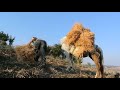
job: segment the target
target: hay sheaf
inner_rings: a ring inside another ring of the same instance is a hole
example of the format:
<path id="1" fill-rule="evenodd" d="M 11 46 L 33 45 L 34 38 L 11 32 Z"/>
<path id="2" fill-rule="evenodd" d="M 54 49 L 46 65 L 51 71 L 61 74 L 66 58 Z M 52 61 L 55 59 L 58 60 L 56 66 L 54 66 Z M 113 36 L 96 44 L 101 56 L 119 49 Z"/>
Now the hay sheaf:
<path id="1" fill-rule="evenodd" d="M 68 38 L 71 37 L 74 31 L 80 31 L 78 32 L 82 33 L 84 28 L 83 25 L 79 23 L 75 23 L 70 31 L 67 35 Z"/>
<path id="2" fill-rule="evenodd" d="M 20 61 L 28 61 L 33 62 L 34 60 L 34 47 L 30 45 L 24 45 L 22 46 L 17 46 L 15 49 L 17 56 L 17 60 Z"/>
<path id="3" fill-rule="evenodd" d="M 84 28 L 82 25 L 83 24 L 76 23 L 72 28 L 68 34 L 66 35 L 67 37 L 65 41 L 66 44 L 71 45 L 69 44 L 74 44 L 75 41 L 76 43 L 76 40 L 81 36 L 79 35 L 83 32 Z"/>
<path id="4" fill-rule="evenodd" d="M 84 57 L 83 56 L 83 52 L 84 54 L 85 48 L 80 46 L 79 46 L 77 47 L 76 47 L 72 53 L 75 57 L 80 58 Z"/>
<path id="5" fill-rule="evenodd" d="M 73 31 L 70 37 L 68 35 L 65 41 L 66 44 L 70 45 L 74 45 L 76 42 L 80 37 L 80 32 L 78 31 Z"/>
<path id="6" fill-rule="evenodd" d="M 83 33 L 81 33 L 80 37 L 75 43 L 76 48 L 78 46 L 90 47 L 94 46 L 94 33 L 89 30 L 90 29 L 85 29 Z"/>
<path id="7" fill-rule="evenodd" d="M 78 57 L 83 57 L 83 53 L 89 51 L 87 52 L 91 52 L 94 51 L 95 47 L 94 49 L 94 42 L 95 44 L 94 39 L 94 33 L 90 32 L 90 30 L 89 29 L 85 29 L 83 33 L 81 34 L 79 39 L 76 41 L 75 45 L 76 49 L 74 50 L 73 55 L 74 55 Z"/>
<path id="8" fill-rule="evenodd" d="M 95 41 L 94 43 L 95 35 L 94 33 L 90 31 L 90 29 L 85 28 L 81 25 L 83 24 L 77 24 L 79 23 L 75 24 L 69 33 L 63 38 L 62 39 L 62 44 L 61 42 L 62 46 L 62 49 L 67 51 L 71 53 L 72 54 L 77 57 L 81 57 L 82 58 L 83 57 L 83 53 L 86 52 L 91 52 L 95 50 L 94 45 Z"/>

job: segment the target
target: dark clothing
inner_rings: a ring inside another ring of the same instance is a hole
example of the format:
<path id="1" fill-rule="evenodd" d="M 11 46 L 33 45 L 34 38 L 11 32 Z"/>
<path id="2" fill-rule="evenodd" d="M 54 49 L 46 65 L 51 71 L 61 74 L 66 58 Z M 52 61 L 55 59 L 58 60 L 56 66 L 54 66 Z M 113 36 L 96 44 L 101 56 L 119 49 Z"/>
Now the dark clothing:
<path id="1" fill-rule="evenodd" d="M 37 61 L 40 59 L 41 56 L 41 60 L 40 60 L 42 64 L 45 64 L 46 62 L 46 57 L 45 59 L 47 49 L 47 45 L 46 41 L 38 39 L 34 42 L 35 50 L 34 49 L 35 53 L 35 57 L 34 60 Z"/>
<path id="2" fill-rule="evenodd" d="M 38 39 L 34 42 L 35 49 L 40 50 L 40 48 L 44 48 L 45 51 L 47 51 L 47 45 L 46 41 Z"/>

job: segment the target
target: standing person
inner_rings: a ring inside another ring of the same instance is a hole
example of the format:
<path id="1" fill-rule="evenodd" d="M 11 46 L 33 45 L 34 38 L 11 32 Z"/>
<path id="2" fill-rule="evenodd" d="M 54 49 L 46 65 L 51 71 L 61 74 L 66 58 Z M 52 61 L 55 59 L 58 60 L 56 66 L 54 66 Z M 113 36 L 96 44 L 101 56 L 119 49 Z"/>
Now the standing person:
<path id="1" fill-rule="evenodd" d="M 35 55 L 34 59 L 37 63 L 39 59 L 41 56 L 41 64 L 43 67 L 46 63 L 46 58 L 47 44 L 45 40 L 42 40 L 35 37 L 32 37 L 31 43 L 32 42 L 35 48 L 34 50 L 35 54 Z"/>

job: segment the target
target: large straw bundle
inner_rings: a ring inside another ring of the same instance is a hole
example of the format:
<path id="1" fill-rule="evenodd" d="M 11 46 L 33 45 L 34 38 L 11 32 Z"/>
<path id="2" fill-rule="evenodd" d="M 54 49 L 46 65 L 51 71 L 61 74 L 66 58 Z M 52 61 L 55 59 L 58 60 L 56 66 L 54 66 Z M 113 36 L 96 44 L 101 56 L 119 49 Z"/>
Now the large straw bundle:
<path id="1" fill-rule="evenodd" d="M 33 53 L 34 48 L 35 47 L 33 47 L 28 44 L 27 45 L 19 46 L 15 48 L 15 49 L 17 56 L 17 60 L 20 61 L 28 61 L 33 62 L 34 60 L 34 51 Z"/>
<path id="2" fill-rule="evenodd" d="M 83 53 L 86 51 L 87 52 L 88 51 L 89 52 L 94 51 L 95 47 L 94 49 L 94 33 L 89 30 L 91 29 L 87 29 L 82 26 L 82 24 L 78 24 L 78 23 L 74 25 L 72 29 L 66 36 L 65 38 L 64 36 L 64 38 L 61 44 L 62 44 L 62 49 L 67 51 L 74 55 L 75 56 L 79 58 L 80 56 L 82 58 L 83 57 Z"/>
<path id="3" fill-rule="evenodd" d="M 77 46 L 72 53 L 74 56 L 78 58 L 82 58 L 83 56 L 83 52 L 84 54 L 85 48 L 82 46 Z"/>
<path id="4" fill-rule="evenodd" d="M 67 35 L 68 38 L 71 37 L 74 31 L 79 31 L 81 34 L 84 28 L 83 25 L 79 23 L 75 23 L 71 30 L 70 31 Z"/>
<path id="5" fill-rule="evenodd" d="M 94 33 L 92 33 L 89 29 L 85 29 L 83 33 L 81 34 L 79 39 L 76 41 L 75 46 L 77 47 L 78 46 L 82 46 L 86 48 L 89 48 L 94 47 Z"/>
<path id="6" fill-rule="evenodd" d="M 75 46 L 94 46 L 94 33 L 91 32 L 87 30 L 83 30 L 85 31 L 80 35 L 80 38 L 76 41 Z"/>
<path id="7" fill-rule="evenodd" d="M 81 33 L 83 32 L 84 28 L 82 25 L 83 24 L 76 23 L 72 28 L 68 34 L 66 35 L 67 37 L 65 41 L 66 44 L 70 45 L 75 43 L 78 38 L 79 38 Z"/>

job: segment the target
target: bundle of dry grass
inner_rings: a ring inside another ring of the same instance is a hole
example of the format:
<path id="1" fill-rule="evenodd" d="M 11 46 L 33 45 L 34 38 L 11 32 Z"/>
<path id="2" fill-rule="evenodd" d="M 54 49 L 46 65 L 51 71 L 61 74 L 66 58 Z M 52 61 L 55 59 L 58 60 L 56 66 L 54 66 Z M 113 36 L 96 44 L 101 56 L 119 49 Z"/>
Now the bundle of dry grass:
<path id="1" fill-rule="evenodd" d="M 65 43 L 69 45 L 74 45 L 75 43 L 78 39 L 79 37 L 80 39 L 80 32 L 78 31 L 73 31 L 73 35 L 72 33 L 71 37 L 67 37 Z"/>
<path id="2" fill-rule="evenodd" d="M 70 31 L 67 35 L 68 38 L 71 37 L 74 31 L 80 31 L 78 32 L 82 33 L 84 28 L 82 24 L 78 23 L 75 23 L 71 30 Z"/>
<path id="3" fill-rule="evenodd" d="M 73 55 L 77 57 L 81 57 L 82 58 L 83 57 L 83 53 L 86 52 L 90 52 L 94 51 L 95 47 L 94 49 L 94 33 L 92 33 L 89 29 L 85 29 L 83 32 L 82 34 L 81 32 L 80 38 L 76 41 L 74 45 L 75 45 L 76 49 L 73 51 Z"/>
<path id="4" fill-rule="evenodd" d="M 72 28 L 68 34 L 66 35 L 67 37 L 65 41 L 66 44 L 70 45 L 75 43 L 78 38 L 79 38 L 81 33 L 83 32 L 84 28 L 82 25 L 83 24 L 76 23 Z"/>
<path id="5" fill-rule="evenodd" d="M 17 60 L 20 61 L 28 61 L 33 62 L 34 60 L 34 51 L 33 53 L 34 47 L 30 46 L 32 45 L 26 44 L 28 45 L 19 46 L 15 48 L 16 53 L 17 57 Z"/>
<path id="6" fill-rule="evenodd" d="M 88 29 L 84 30 L 84 31 L 80 36 L 80 38 L 76 41 L 75 46 L 77 47 L 78 46 L 82 46 L 86 48 L 90 48 L 94 47 L 94 33 L 93 33 Z"/>
<path id="7" fill-rule="evenodd" d="M 85 48 L 80 46 L 77 46 L 72 53 L 75 57 L 80 58 L 84 57 L 83 56 L 83 54 L 85 50 Z"/>
<path id="8" fill-rule="evenodd" d="M 81 57 L 82 59 L 83 55 L 83 54 L 85 51 L 88 52 L 94 51 L 95 47 L 94 49 L 94 37 L 95 37 L 94 33 L 89 30 L 91 29 L 87 29 L 82 26 L 83 25 L 78 23 L 76 24 L 75 24 L 70 32 L 68 33 L 64 39 L 64 42 L 62 42 L 62 48 L 67 51 L 71 53 L 72 54 L 77 57 Z"/>

